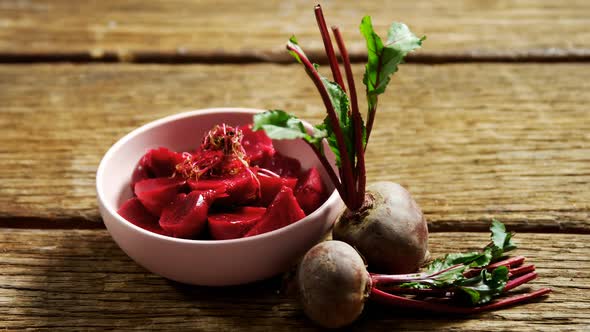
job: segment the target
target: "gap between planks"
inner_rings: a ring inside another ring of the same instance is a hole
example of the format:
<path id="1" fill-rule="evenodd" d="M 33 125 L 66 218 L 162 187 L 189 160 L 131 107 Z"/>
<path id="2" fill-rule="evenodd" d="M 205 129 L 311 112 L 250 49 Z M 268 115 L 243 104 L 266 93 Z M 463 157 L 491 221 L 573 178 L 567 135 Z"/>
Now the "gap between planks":
<path id="1" fill-rule="evenodd" d="M 295 62 L 285 51 L 257 52 L 249 52 L 245 51 L 235 52 L 220 51 L 202 52 L 157 52 L 149 51 L 121 52 L 107 51 L 99 53 L 87 52 L 39 53 L 20 53 L 0 52 L 0 63 L 9 64 L 56 63 L 66 62 L 73 63 L 101 63 L 186 64 L 247 64 L 254 63 L 287 64 Z M 538 49 L 540 50 L 516 51 L 472 51 L 453 53 L 436 53 L 420 52 L 410 55 L 406 58 L 408 63 L 423 64 L 472 63 L 557 63 L 590 62 L 590 50 Z M 323 51 L 312 51 L 306 53 L 319 64 L 327 64 L 327 58 Z M 351 63 L 364 63 L 366 59 L 366 53 L 350 53 Z"/>

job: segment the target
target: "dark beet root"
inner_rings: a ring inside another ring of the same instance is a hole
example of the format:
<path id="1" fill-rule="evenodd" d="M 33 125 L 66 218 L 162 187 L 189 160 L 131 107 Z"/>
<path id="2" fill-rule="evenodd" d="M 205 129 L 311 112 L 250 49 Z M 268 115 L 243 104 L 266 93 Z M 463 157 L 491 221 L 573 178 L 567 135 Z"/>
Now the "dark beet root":
<path id="1" fill-rule="evenodd" d="M 165 234 L 163 230 L 158 223 L 158 218 L 150 213 L 141 203 L 138 198 L 134 197 L 129 199 L 122 205 L 118 211 L 118 214 L 128 221 L 135 225 L 152 232 L 160 234 Z"/>
<path id="2" fill-rule="evenodd" d="M 145 208 L 153 214 L 153 215 L 160 216 L 163 208 L 175 199 L 176 195 L 181 189 L 185 185 L 185 181 L 181 179 L 164 177 L 164 178 L 143 179 L 135 184 L 135 193 Z"/>
<path id="3" fill-rule="evenodd" d="M 325 200 L 326 194 L 326 189 L 321 178 L 319 171 L 314 167 L 312 167 L 307 172 L 299 181 L 295 191 L 295 195 L 299 204 L 306 214 L 309 214 L 316 210 Z"/>
<path id="4" fill-rule="evenodd" d="M 163 209 L 159 222 L 160 226 L 171 236 L 182 238 L 192 238 L 198 235 L 205 228 L 207 221 L 207 215 L 210 203 L 206 193 L 194 191 L 187 195 L 182 193 L 177 195 L 173 202 Z"/>
<path id="5" fill-rule="evenodd" d="M 242 207 L 230 212 L 218 213 L 209 215 L 208 219 L 209 231 L 213 239 L 218 240 L 222 240 L 239 238 L 245 235 L 261 218 L 267 209 L 263 207 Z"/>
<path id="6" fill-rule="evenodd" d="M 368 198 L 365 206 L 359 211 L 355 213 L 345 212 L 334 227 L 333 233 L 334 239 L 347 242 L 361 252 L 371 268 L 375 271 L 387 273 L 410 273 L 415 271 L 429 259 L 428 244 L 428 231 L 426 221 L 419 207 L 406 190 L 398 184 L 387 182 L 377 182 L 367 188 L 367 194 Z"/>
<path id="7" fill-rule="evenodd" d="M 252 236 L 272 231 L 286 226 L 305 217 L 305 214 L 298 204 L 291 188 L 283 186 L 280 191 L 276 196 L 274 201 L 270 205 L 261 219 L 251 230 L 246 233 L 244 237 Z"/>
<path id="8" fill-rule="evenodd" d="M 323 327 L 334 328 L 345 326 L 355 321 L 362 312 L 371 289 L 371 281 L 369 273 L 365 270 L 365 263 L 357 252 L 348 244 L 338 241 L 326 241 L 317 245 L 307 252 L 299 266 L 297 274 L 297 281 L 303 308 L 308 317 Z"/>

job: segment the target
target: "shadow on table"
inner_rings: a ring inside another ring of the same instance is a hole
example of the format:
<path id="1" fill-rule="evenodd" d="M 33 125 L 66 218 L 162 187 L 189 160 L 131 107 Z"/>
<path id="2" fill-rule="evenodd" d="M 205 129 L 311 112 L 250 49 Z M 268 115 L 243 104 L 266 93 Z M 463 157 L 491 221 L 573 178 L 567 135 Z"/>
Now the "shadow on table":
<path id="1" fill-rule="evenodd" d="M 62 241 L 55 247 L 39 248 L 40 259 L 37 266 L 27 265 L 27 285 L 35 285 L 15 290 L 15 297 L 19 300 L 20 312 L 33 320 L 28 327 L 45 328 L 54 330 L 71 329 L 97 330 L 116 329 L 138 329 L 213 330 L 217 331 L 242 329 L 274 331 L 279 330 L 317 330 L 316 325 L 306 318 L 298 303 L 291 278 L 280 276 L 246 285 L 226 287 L 200 287 L 173 282 L 148 272 L 132 261 L 102 232 L 75 232 L 67 236 L 79 236 L 75 241 Z M 379 328 L 390 330 L 403 329 L 444 330 L 451 324 L 460 324 L 462 317 L 452 318 L 405 311 L 369 304 L 364 313 L 349 329 L 356 330 Z"/>

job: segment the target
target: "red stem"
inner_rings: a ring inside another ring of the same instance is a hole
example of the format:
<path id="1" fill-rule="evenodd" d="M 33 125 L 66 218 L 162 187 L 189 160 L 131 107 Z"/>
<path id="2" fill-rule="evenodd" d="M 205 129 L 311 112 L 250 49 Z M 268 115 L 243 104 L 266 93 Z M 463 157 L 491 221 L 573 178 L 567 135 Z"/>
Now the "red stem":
<path id="1" fill-rule="evenodd" d="M 352 206 L 349 195 L 353 193 L 353 181 L 351 161 L 344 141 L 344 137 L 336 114 L 326 88 L 323 83 L 319 74 L 313 65 L 306 56 L 306 55 L 287 44 L 287 49 L 297 54 L 305 67 L 308 74 L 314 83 L 320 94 L 327 111 L 328 117 L 332 125 L 340 153 L 341 161 L 341 166 L 343 173 L 341 180 L 344 188 L 344 196 L 342 198 L 348 208 Z"/>
<path id="2" fill-rule="evenodd" d="M 401 294 L 420 295 L 435 297 L 443 297 L 452 296 L 453 292 L 447 289 L 441 289 L 427 288 L 423 289 L 402 287 L 391 286 L 391 287 L 386 286 L 382 287 L 379 287 L 379 290 L 386 291 L 389 293 Z"/>
<path id="3" fill-rule="evenodd" d="M 362 206 L 365 198 L 366 174 L 364 152 L 364 148 L 362 140 L 362 117 L 359 110 L 358 102 L 352 69 L 349 56 L 341 33 L 338 27 L 332 27 L 333 32 L 341 55 L 343 60 L 350 98 L 355 139 L 354 143 L 357 163 L 354 182 L 356 186 L 354 210 L 357 210 Z"/>
<path id="4" fill-rule="evenodd" d="M 517 257 L 512 257 L 489 265 L 485 267 L 485 269 L 491 271 L 498 267 L 502 266 L 506 266 L 512 268 L 512 267 L 516 267 L 522 265 L 525 260 L 525 256 L 515 256 Z M 479 274 L 482 270 L 482 268 L 475 268 L 470 270 L 469 270 L 464 273 L 464 276 L 468 278 L 473 277 Z"/>
<path id="5" fill-rule="evenodd" d="M 523 256 L 515 256 L 495 263 L 487 266 L 486 269 L 491 270 L 501 266 L 516 267 L 522 265 L 526 258 Z"/>
<path id="6" fill-rule="evenodd" d="M 535 266 L 533 265 L 525 265 L 527 266 L 523 266 L 512 269 L 511 268 L 509 272 L 510 274 L 510 278 L 515 277 L 528 273 L 535 271 Z"/>
<path id="7" fill-rule="evenodd" d="M 314 145 L 308 142 L 307 142 L 310 147 L 314 152 L 328 174 L 337 191 L 344 200 L 344 194 L 343 189 L 338 177 L 331 166 L 329 162 L 324 155 L 321 154 L 319 150 L 316 149 Z"/>
<path id="8" fill-rule="evenodd" d="M 329 62 L 333 76 L 335 82 L 346 92 L 341 73 L 339 68 L 338 63 L 326 24 L 321 7 L 319 4 L 314 7 L 315 12 L 316 20 L 319 27 L 322 38 Z"/>
<path id="9" fill-rule="evenodd" d="M 367 123 L 366 128 L 366 143 L 368 143 L 369 139 L 372 129 L 374 121 L 376 110 L 377 102 L 377 98 L 376 100 L 375 107 L 374 107 L 370 110 L 369 111 Z"/>
<path id="10" fill-rule="evenodd" d="M 535 279 L 537 277 L 537 273 L 535 272 L 531 272 L 514 279 L 508 281 L 504 289 L 504 291 L 508 291 L 521 285 Z"/>
<path id="11" fill-rule="evenodd" d="M 453 306 L 421 300 L 417 300 L 391 294 L 372 288 L 370 297 L 376 301 L 384 304 L 411 309 L 422 310 L 440 313 L 459 314 L 472 314 L 499 309 L 540 297 L 549 293 L 552 290 L 548 288 L 543 288 L 533 292 L 510 297 L 501 299 L 495 302 L 481 306 L 475 307 L 463 307 Z"/>
<path id="12" fill-rule="evenodd" d="M 375 286 L 381 283 L 400 283 L 412 281 L 416 281 L 428 279 L 439 275 L 451 270 L 463 267 L 463 264 L 457 264 L 447 268 L 433 273 L 429 273 L 423 272 L 424 273 L 402 274 L 395 275 L 375 274 L 370 274 L 372 285 Z"/>

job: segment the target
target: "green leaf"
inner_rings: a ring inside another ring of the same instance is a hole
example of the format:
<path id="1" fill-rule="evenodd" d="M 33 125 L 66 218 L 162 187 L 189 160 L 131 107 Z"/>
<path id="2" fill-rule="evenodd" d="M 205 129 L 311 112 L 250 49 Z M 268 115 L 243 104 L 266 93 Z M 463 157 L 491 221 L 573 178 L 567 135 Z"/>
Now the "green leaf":
<path id="1" fill-rule="evenodd" d="M 271 139 L 294 139 L 301 138 L 314 145 L 321 150 L 321 140 L 326 137 L 327 132 L 321 128 L 314 127 L 312 135 L 308 133 L 300 120 L 294 116 L 281 110 L 271 110 L 254 115 L 253 131 L 264 130 Z"/>
<path id="2" fill-rule="evenodd" d="M 387 41 L 384 45 L 381 39 L 375 32 L 373 28 L 370 16 L 364 16 L 361 22 L 360 31 L 366 41 L 368 56 L 363 82 L 366 86 L 366 92 L 369 112 L 374 112 L 377 101 L 377 95 L 382 94 L 385 90 L 390 81 L 391 77 L 398 69 L 398 65 L 404 62 L 405 56 L 410 52 L 421 47 L 424 37 L 419 38 L 414 35 L 405 24 L 395 22 L 389 27 Z"/>
<path id="3" fill-rule="evenodd" d="M 486 303 L 496 296 L 500 295 L 503 291 L 509 277 L 509 271 L 507 267 L 501 266 L 490 272 L 486 270 L 482 270 L 478 276 L 460 281 L 456 283 L 462 291 L 466 293 L 472 305 L 477 305 Z"/>
<path id="4" fill-rule="evenodd" d="M 298 43 L 297 39 L 296 39 L 295 35 L 292 35 L 289 40 L 287 45 L 295 49 L 302 54 L 304 54 L 303 50 L 301 48 Z M 288 52 L 296 59 L 298 63 L 302 63 L 302 62 L 299 56 L 296 52 L 289 50 Z"/>
<path id="5" fill-rule="evenodd" d="M 352 163 L 350 164 L 354 165 L 354 129 L 351 119 L 348 115 L 349 107 L 350 104 L 348 96 L 344 91 L 337 83 L 329 81 L 326 77 L 322 77 L 322 81 L 327 90 L 338 120 L 339 125 L 343 133 L 345 146 Z M 324 127 L 327 132 L 327 140 L 329 145 L 335 156 L 337 166 L 341 167 L 341 157 L 336 138 L 330 119 L 327 116 L 324 120 Z"/>
<path id="6" fill-rule="evenodd" d="M 499 221 L 494 219 L 490 227 L 492 243 L 498 248 L 505 252 L 515 249 L 516 245 L 511 241 L 512 237 L 512 233 L 507 232 L 504 224 Z"/>

